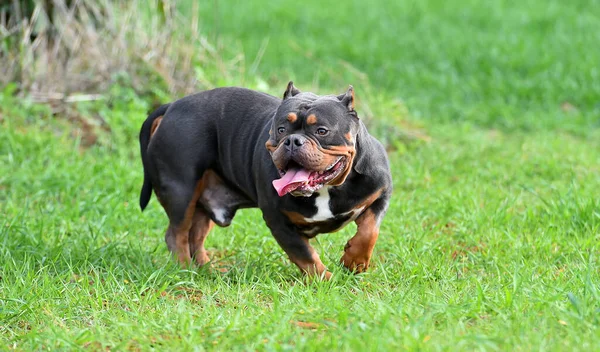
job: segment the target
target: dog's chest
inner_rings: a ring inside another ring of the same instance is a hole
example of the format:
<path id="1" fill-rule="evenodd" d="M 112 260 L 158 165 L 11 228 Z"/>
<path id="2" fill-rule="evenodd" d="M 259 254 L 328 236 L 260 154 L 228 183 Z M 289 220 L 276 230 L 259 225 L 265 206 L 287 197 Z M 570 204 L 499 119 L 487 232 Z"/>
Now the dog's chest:
<path id="1" fill-rule="evenodd" d="M 334 213 L 332 210 L 330 193 L 327 186 L 317 192 L 317 196 L 314 200 L 314 206 L 317 211 L 311 216 L 304 216 L 298 213 L 293 213 L 293 216 L 289 216 L 292 221 L 299 229 L 302 233 L 310 237 L 314 236 L 320 233 L 326 233 L 338 231 L 349 223 L 357 218 L 364 209 L 364 207 L 355 208 L 345 212 Z"/>
<path id="2" fill-rule="evenodd" d="M 320 190 L 317 197 L 315 199 L 315 206 L 317 209 L 317 213 L 309 218 L 304 218 L 308 222 L 317 222 L 328 221 L 334 219 L 335 217 L 331 210 L 330 205 L 330 201 L 331 199 L 327 187 L 324 189 Z"/>

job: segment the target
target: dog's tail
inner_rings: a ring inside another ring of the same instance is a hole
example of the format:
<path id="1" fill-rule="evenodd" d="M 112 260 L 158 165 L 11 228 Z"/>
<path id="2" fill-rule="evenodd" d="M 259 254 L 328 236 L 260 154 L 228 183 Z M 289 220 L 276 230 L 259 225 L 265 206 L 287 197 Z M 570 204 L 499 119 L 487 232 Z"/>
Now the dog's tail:
<path id="1" fill-rule="evenodd" d="M 167 110 L 170 104 L 166 104 L 161 106 L 149 115 L 142 125 L 139 136 L 141 156 L 144 172 L 144 181 L 141 190 L 139 203 L 142 211 L 145 209 L 151 197 L 153 187 L 149 176 L 147 150 L 150 140 L 154 123 L 156 119 L 163 116 Z"/>

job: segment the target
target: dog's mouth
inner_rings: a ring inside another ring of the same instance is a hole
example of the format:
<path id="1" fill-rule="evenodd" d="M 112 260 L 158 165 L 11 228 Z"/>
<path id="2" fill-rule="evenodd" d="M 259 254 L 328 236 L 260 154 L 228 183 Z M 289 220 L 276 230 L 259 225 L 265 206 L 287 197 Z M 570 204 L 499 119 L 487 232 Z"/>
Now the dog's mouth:
<path id="1" fill-rule="evenodd" d="M 303 196 L 308 197 L 321 188 L 329 182 L 337 178 L 343 171 L 346 165 L 346 158 L 341 156 L 323 171 L 312 171 L 304 168 L 294 161 L 290 161 L 284 170 L 278 170 L 281 177 L 273 181 L 273 185 L 280 197 L 284 196 L 285 194 L 290 193 L 294 196 Z"/>

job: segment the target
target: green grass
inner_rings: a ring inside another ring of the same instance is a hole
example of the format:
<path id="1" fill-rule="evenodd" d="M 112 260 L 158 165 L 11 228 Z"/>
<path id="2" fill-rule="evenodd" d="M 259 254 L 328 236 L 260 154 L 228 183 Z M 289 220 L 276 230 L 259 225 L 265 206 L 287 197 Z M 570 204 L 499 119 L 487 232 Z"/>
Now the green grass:
<path id="1" fill-rule="evenodd" d="M 318 236 L 316 247 L 334 275 L 334 281 L 305 283 L 273 239 L 256 210 L 241 211 L 230 228 L 214 230 L 206 243 L 214 259 L 214 269 L 182 270 L 170 260 L 163 240 L 166 218 L 155 199 L 143 214 L 136 205 L 142 178 L 137 141 L 138 130 L 149 105 L 128 93 L 106 105 L 80 105 L 80 111 L 97 111 L 113 129 L 91 148 L 83 148 L 66 121 L 48 118 L 48 110 L 12 98 L 9 89 L 0 94 L 0 347 L 21 350 L 103 349 L 120 350 L 417 350 L 594 350 L 600 345 L 600 245 L 600 155 L 598 51 L 593 49 L 599 37 L 598 2 L 525 2 L 513 7 L 504 2 L 443 5 L 433 1 L 374 6 L 371 2 L 350 1 L 325 10 L 308 1 L 300 3 L 265 2 L 263 11 L 251 12 L 246 3 L 219 2 L 218 8 L 202 8 L 206 21 L 202 29 L 234 52 L 244 51 L 247 62 L 247 80 L 264 78 L 268 91 L 278 95 L 291 75 L 301 88 L 312 85 L 322 93 L 341 91 L 348 82 L 355 85 L 360 108 L 374 132 L 389 142 L 395 192 L 375 250 L 373 268 L 364 275 L 352 276 L 336 265 L 346 240 L 354 233 L 354 224 L 339 233 Z M 404 133 L 422 129 L 431 140 L 406 142 Z M 269 43 L 259 64 L 254 66 L 252 56 L 268 34 Z"/>
<path id="2" fill-rule="evenodd" d="M 600 118 L 600 75 L 597 51 L 592 49 L 600 40 L 600 2 L 596 0 L 558 1 L 462 1 L 425 0 L 421 1 L 347 0 L 342 3 L 311 0 L 293 3 L 279 0 L 265 1 L 258 5 L 254 2 L 229 0 L 208 2 L 200 7 L 205 31 L 220 39 L 234 52 L 243 51 L 251 73 L 256 73 L 275 83 L 293 77 L 297 83 L 310 83 L 342 91 L 350 81 L 359 93 L 368 86 L 391 98 L 400 98 L 406 102 L 416 116 L 435 121 L 471 121 L 486 126 L 529 129 L 571 127 L 572 119 L 564 119 L 560 106 L 566 101 L 579 109 L 578 123 L 598 126 Z"/>

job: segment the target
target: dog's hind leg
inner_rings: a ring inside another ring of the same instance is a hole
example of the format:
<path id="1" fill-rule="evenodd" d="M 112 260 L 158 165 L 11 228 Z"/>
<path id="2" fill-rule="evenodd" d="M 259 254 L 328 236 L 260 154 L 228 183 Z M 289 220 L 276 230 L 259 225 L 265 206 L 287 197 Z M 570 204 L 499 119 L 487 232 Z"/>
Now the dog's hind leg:
<path id="1" fill-rule="evenodd" d="M 210 231 L 213 227 L 214 223 L 206 212 L 201 207 L 197 207 L 193 216 L 191 229 L 189 231 L 189 242 L 190 252 L 196 263 L 200 266 L 204 265 L 210 260 L 204 247 L 204 242 Z"/>
<path id="2" fill-rule="evenodd" d="M 181 265 L 187 266 L 191 264 L 191 257 L 193 253 L 190 250 L 190 232 L 193 226 L 197 202 L 202 190 L 203 184 L 200 180 L 195 187 L 186 187 L 179 185 L 174 185 L 165 189 L 165 193 L 162 189 L 160 193 L 161 202 L 167 213 L 170 223 L 165 235 L 165 240 L 169 249 L 176 257 Z"/>
<path id="3" fill-rule="evenodd" d="M 169 225 L 165 234 L 165 241 L 169 250 L 183 266 L 191 264 L 191 257 L 190 255 L 188 239 L 181 235 L 185 230 L 182 228 L 175 225 L 169 224 Z"/>

